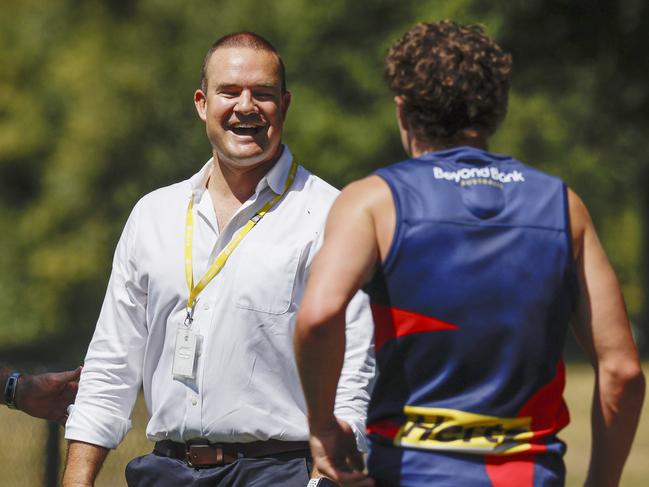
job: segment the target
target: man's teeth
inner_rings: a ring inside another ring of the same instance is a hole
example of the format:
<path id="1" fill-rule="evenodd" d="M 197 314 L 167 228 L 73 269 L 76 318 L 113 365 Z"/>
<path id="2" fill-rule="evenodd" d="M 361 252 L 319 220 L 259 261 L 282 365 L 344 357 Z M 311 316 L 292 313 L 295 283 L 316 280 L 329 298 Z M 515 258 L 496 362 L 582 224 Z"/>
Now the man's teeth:
<path id="1" fill-rule="evenodd" d="M 263 128 L 260 126 L 249 124 L 238 124 L 230 126 L 231 131 L 238 135 L 245 136 L 249 136 L 256 135 Z"/>

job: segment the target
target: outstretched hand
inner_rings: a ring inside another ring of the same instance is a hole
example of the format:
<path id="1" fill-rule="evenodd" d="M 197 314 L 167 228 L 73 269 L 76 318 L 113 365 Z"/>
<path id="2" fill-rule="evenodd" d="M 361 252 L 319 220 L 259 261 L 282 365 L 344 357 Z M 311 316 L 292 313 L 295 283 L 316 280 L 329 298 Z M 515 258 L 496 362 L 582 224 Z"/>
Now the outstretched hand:
<path id="1" fill-rule="evenodd" d="M 20 378 L 17 386 L 15 400 L 17 408 L 32 416 L 58 422 L 64 425 L 67 418 L 67 408 L 75 399 L 78 386 L 78 382 L 81 372 L 81 366 L 74 370 L 56 373 L 47 373 L 36 375 L 27 375 Z"/>
<path id="2" fill-rule="evenodd" d="M 357 448 L 355 438 L 351 428 L 345 421 L 337 420 L 328 427 L 318 431 L 311 431 L 310 440 L 310 446 L 315 467 L 319 473 L 337 482 L 343 487 L 374 487 L 374 481 L 363 473 L 364 467 L 363 459 Z"/>

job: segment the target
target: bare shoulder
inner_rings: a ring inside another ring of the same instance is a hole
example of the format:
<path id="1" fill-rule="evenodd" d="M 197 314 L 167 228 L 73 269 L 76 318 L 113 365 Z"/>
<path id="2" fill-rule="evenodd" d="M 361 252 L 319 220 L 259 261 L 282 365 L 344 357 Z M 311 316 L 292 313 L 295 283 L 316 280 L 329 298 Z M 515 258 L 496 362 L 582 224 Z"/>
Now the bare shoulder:
<path id="1" fill-rule="evenodd" d="M 583 201 L 580 197 L 575 191 L 568 187 L 568 200 L 570 211 L 571 220 L 574 220 L 576 224 L 582 224 L 590 220 L 590 216 L 587 208 Z"/>
<path id="2" fill-rule="evenodd" d="M 342 191 L 339 199 L 342 203 L 356 206 L 358 208 L 373 210 L 380 210 L 381 206 L 392 201 L 391 191 L 387 183 L 381 177 L 374 175 L 369 176 L 355 181 L 347 185 Z"/>
<path id="3" fill-rule="evenodd" d="M 592 228 L 592 221 L 587 208 L 582 199 L 570 188 L 568 188 L 568 201 L 570 221 L 571 233 L 573 244 L 573 251 L 575 258 L 579 255 L 583 246 L 584 235 Z"/>
<path id="4" fill-rule="evenodd" d="M 352 182 L 343 188 L 342 192 L 367 197 L 385 195 L 390 195 L 390 190 L 388 184 L 380 177 L 375 175 L 371 175 Z"/>
<path id="5" fill-rule="evenodd" d="M 352 219 L 358 224 L 366 224 L 373 234 L 375 241 L 378 246 L 379 256 L 383 261 L 391 245 L 396 224 L 396 211 L 390 188 L 385 180 L 374 174 L 363 179 L 354 182 L 345 187 L 335 205 L 335 214 L 348 219 Z"/>

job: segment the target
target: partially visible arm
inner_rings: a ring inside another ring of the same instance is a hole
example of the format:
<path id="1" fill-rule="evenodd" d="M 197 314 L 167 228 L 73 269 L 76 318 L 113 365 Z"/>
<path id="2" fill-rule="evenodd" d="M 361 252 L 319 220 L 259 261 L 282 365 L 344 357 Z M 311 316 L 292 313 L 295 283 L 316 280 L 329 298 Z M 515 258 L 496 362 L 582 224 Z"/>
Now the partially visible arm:
<path id="1" fill-rule="evenodd" d="M 336 391 L 334 414 L 337 418 L 346 421 L 353 430 L 358 450 L 362 452 L 368 452 L 365 429 L 368 406 L 375 376 L 375 359 L 373 343 L 374 325 L 367 294 L 362 291 L 358 291 L 348 304 L 345 314 L 345 350 L 343 364 Z"/>
<path id="2" fill-rule="evenodd" d="M 81 366 L 74 370 L 56 373 L 47 373 L 36 375 L 27 375 L 19 377 L 15 399 L 17 408 L 32 416 L 59 422 L 64 424 L 67 416 L 67 408 L 74 400 L 77 392 L 78 382 L 81 372 Z"/>
<path id="3" fill-rule="evenodd" d="M 596 376 L 596 380 L 592 408 L 592 446 L 589 470 L 585 486 L 590 487 L 602 487 L 617 486 L 636 431 L 645 391 L 645 382 L 618 281 L 597 236 L 595 229 L 585 206 L 576 194 L 570 191 L 569 202 L 574 252 L 577 258 L 580 288 L 577 318 L 573 328 L 580 343 L 592 361 Z"/>
<path id="4" fill-rule="evenodd" d="M 309 412 L 309 421 L 314 462 L 319 471 L 344 485 L 357 481 L 366 482 L 357 485 L 372 485 L 369 479 L 361 480 L 362 461 L 360 456 L 346 439 L 344 428 L 334 416 L 334 401 L 343 363 L 345 347 L 345 311 L 351 298 L 367 279 L 381 255 L 377 230 L 380 225 L 376 220 L 376 211 L 386 199 L 391 205 L 391 196 L 385 183 L 377 177 L 370 177 L 345 188 L 331 209 L 326 226 L 324 243 L 312 266 L 306 291 L 298 315 L 295 336 L 296 357 Z"/>
<path id="5" fill-rule="evenodd" d="M 40 418 L 64 423 L 67 412 L 67 408 L 74 400 L 77 391 L 78 381 L 81 371 L 81 367 L 74 370 L 57 373 L 47 373 L 35 375 L 22 375 L 18 380 L 15 396 L 16 407 L 29 415 Z M 4 387 L 10 372 L 8 369 L 3 368 L 0 372 L 0 384 Z M 5 404 L 4 396 L 0 393 L 0 403 Z"/>
<path id="6" fill-rule="evenodd" d="M 146 316 L 147 296 L 146 289 L 147 281 L 141 277 L 138 268 L 136 237 L 138 207 L 136 207 L 128 221 L 117 247 L 107 291 L 94 334 L 88 349 L 79 386 L 79 391 L 66 425 L 65 437 L 70 443 L 64 478 L 66 487 L 80 485 L 92 485 L 108 450 L 117 447 L 131 427 L 130 415 L 142 382 L 144 350 L 147 338 Z"/>
<path id="7" fill-rule="evenodd" d="M 109 449 L 94 445 L 77 441 L 71 441 L 68 448 L 67 461 L 62 483 L 63 487 L 93 487 L 95 479 L 108 453 Z"/>

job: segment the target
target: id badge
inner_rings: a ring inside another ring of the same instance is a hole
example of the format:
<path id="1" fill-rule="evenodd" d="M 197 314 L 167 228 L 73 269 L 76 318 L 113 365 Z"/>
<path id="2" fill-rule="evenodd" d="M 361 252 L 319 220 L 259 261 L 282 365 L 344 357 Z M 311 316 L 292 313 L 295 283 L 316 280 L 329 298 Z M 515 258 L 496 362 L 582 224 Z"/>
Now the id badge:
<path id="1" fill-rule="evenodd" d="M 199 335 L 188 327 L 182 326 L 177 329 L 172 372 L 174 378 L 195 379 L 195 366 L 199 341 Z"/>

